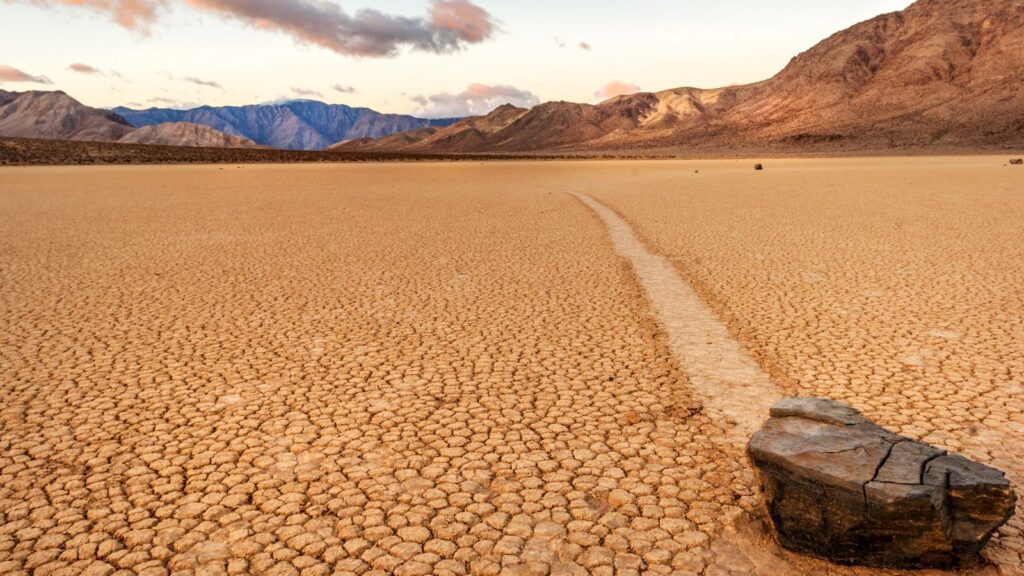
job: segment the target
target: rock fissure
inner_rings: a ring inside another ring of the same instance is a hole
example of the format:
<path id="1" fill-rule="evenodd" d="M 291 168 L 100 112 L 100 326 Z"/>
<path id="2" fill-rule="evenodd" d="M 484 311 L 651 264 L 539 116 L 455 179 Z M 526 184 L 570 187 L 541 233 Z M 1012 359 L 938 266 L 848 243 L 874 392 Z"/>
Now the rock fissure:
<path id="1" fill-rule="evenodd" d="M 865 515 L 870 515 L 869 501 L 868 497 L 867 488 L 868 484 L 877 480 L 883 468 L 892 455 L 895 447 L 902 442 L 901 440 L 890 444 L 886 453 L 882 459 L 878 463 L 870 480 L 863 482 L 862 487 L 862 491 L 864 502 Z M 850 424 L 846 424 L 845 426 L 850 426 Z"/>
<path id="2" fill-rule="evenodd" d="M 871 479 L 867 482 L 865 482 L 865 486 L 869 482 L 877 480 L 878 477 L 882 469 L 891 457 L 896 446 L 903 442 L 901 439 L 895 442 L 890 444 L 888 449 L 885 455 L 876 467 L 875 471 Z"/>
<path id="3" fill-rule="evenodd" d="M 926 472 L 931 463 L 940 457 L 948 455 L 946 451 L 941 451 L 941 452 L 930 457 L 921 463 L 919 478 L 919 484 L 924 484 Z M 947 476 L 947 489 L 948 487 L 948 474 Z"/>

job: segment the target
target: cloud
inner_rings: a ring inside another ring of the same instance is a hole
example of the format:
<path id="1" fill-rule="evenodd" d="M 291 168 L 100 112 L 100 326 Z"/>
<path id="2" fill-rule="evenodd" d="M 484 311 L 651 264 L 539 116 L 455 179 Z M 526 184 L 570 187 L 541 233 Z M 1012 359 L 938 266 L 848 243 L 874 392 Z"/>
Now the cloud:
<path id="1" fill-rule="evenodd" d="M 293 93 L 301 97 L 312 97 L 323 98 L 323 96 L 320 92 L 313 90 L 306 89 L 293 87 L 292 89 Z"/>
<path id="2" fill-rule="evenodd" d="M 80 73 L 89 75 L 93 75 L 102 74 L 101 70 L 92 66 L 82 63 L 72 63 L 68 68 L 73 71 Z"/>
<path id="3" fill-rule="evenodd" d="M 332 87 L 335 91 L 346 94 L 353 94 L 358 92 L 358 90 L 351 86 L 338 84 L 334 84 Z"/>
<path id="4" fill-rule="evenodd" d="M 635 84 L 619 81 L 612 81 L 595 93 L 595 98 L 599 101 L 603 101 L 616 96 L 634 94 L 640 92 L 641 88 Z"/>
<path id="5" fill-rule="evenodd" d="M 198 107 L 200 104 L 196 102 L 179 100 L 174 98 L 164 97 L 154 97 L 147 100 L 147 103 L 152 104 L 157 104 L 162 105 L 162 107 L 174 109 L 185 110 Z"/>
<path id="6" fill-rule="evenodd" d="M 302 43 L 318 45 L 344 55 L 376 57 L 394 56 L 402 46 L 438 53 L 450 52 L 460 49 L 466 44 L 479 43 L 489 38 L 497 30 L 497 25 L 488 12 L 466 0 L 433 0 L 428 18 L 414 18 L 388 15 L 373 9 L 361 9 L 351 16 L 334 3 L 321 0 L 187 0 L 189 5 L 241 20 L 257 28 L 289 34 Z"/>
<path id="7" fill-rule="evenodd" d="M 180 79 L 183 81 L 194 84 L 200 86 L 214 88 L 218 89 L 223 90 L 223 87 L 218 83 L 214 81 L 210 81 L 201 79 L 194 77 L 185 77 Z"/>
<path id="8" fill-rule="evenodd" d="M 491 16 L 487 11 L 467 0 L 434 0 L 432 7 L 432 18 L 433 28 L 439 32 L 451 34 L 457 38 L 468 43 L 479 43 L 491 37 L 497 27 Z"/>
<path id="9" fill-rule="evenodd" d="M 32 75 L 18 69 L 5 65 L 0 65 L 0 83 L 7 82 L 21 82 L 43 84 L 52 84 L 51 80 L 45 76 L 39 75 Z"/>
<path id="10" fill-rule="evenodd" d="M 68 6 L 84 8 L 108 14 L 112 16 L 115 22 L 126 28 L 147 33 L 151 24 L 155 21 L 159 8 L 166 4 L 168 0 L 21 0 L 43 6 Z"/>
<path id="11" fill-rule="evenodd" d="M 554 40 L 555 43 L 558 48 L 562 49 L 566 48 L 568 44 L 564 38 L 560 37 L 555 37 Z M 576 45 L 580 49 L 588 51 L 592 49 L 591 43 L 583 41 L 579 41 Z"/>
<path id="12" fill-rule="evenodd" d="M 539 104 L 539 98 L 531 92 L 507 85 L 496 85 L 472 84 L 464 91 L 458 94 L 442 93 L 426 96 L 414 96 L 410 98 L 420 106 L 416 114 L 426 117 L 439 118 L 483 115 L 504 104 L 512 104 L 520 107 L 529 108 Z"/>
<path id="13" fill-rule="evenodd" d="M 90 75 L 96 75 L 110 77 L 114 77 L 125 82 L 129 82 L 116 70 L 103 70 L 87 64 L 81 63 L 74 63 L 68 66 L 68 69 L 81 74 Z"/>
<path id="14" fill-rule="evenodd" d="M 395 56 L 403 46 L 438 53 L 452 52 L 489 39 L 498 31 L 498 24 L 489 12 L 467 0 L 431 0 L 428 12 L 423 18 L 390 15 L 371 8 L 361 9 L 351 15 L 334 2 L 323 0 L 173 0 L 187 5 L 197 10 L 215 13 L 225 18 L 241 21 L 257 29 L 287 34 L 299 42 L 321 46 L 343 55 L 373 57 Z M 110 14 L 117 23 L 126 28 L 146 33 L 170 0 L 6 0 L 28 2 L 48 6 L 62 5 L 86 8 Z"/>

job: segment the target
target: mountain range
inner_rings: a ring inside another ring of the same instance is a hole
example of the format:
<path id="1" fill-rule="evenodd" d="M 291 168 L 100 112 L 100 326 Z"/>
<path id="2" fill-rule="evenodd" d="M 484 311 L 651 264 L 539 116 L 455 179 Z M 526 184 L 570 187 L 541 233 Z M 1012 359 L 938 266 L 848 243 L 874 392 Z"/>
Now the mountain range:
<path id="1" fill-rule="evenodd" d="M 365 108 L 358 108 L 309 100 L 295 100 L 281 103 L 239 106 L 216 107 L 204 106 L 188 110 L 157 108 L 138 110 L 121 107 L 112 110 L 133 125 L 141 127 L 169 122 L 185 122 L 208 126 L 229 135 L 245 137 L 259 144 L 276 148 L 295 150 L 321 150 L 339 142 L 369 137 L 376 138 L 399 132 L 433 126 L 443 127 L 453 123 L 458 119 L 424 119 L 406 115 L 384 114 Z"/>
<path id="2" fill-rule="evenodd" d="M 228 147 L 249 148 L 258 146 L 249 139 L 225 134 L 209 127 L 180 122 L 162 124 L 143 128 L 135 128 L 121 116 L 113 112 L 86 106 L 61 91 L 11 92 L 0 90 L 0 136 L 8 137 L 98 142 L 110 142 L 197 147 Z"/>
<path id="3" fill-rule="evenodd" d="M 688 149 L 865 149 L 1024 146 L 1024 0 L 920 0 L 903 11 L 882 15 L 833 35 L 792 60 L 779 74 L 762 82 L 716 89 L 684 88 L 616 97 L 596 105 L 552 101 L 527 110 L 504 105 L 485 117 L 465 119 L 446 127 L 430 127 L 374 139 L 362 139 L 336 145 L 337 151 L 456 152 L 592 151 L 645 148 Z"/>
<path id="4" fill-rule="evenodd" d="M 547 102 L 528 110 L 505 104 L 483 117 L 431 120 L 305 100 L 249 106 L 201 107 L 189 110 L 116 108 L 111 111 L 87 107 L 62 92 L 0 92 L 0 136 L 11 137 L 225 147 L 265 146 L 284 149 L 403 153 L 564 153 L 650 149 L 688 152 L 721 151 L 883 151 L 897 149 L 942 151 L 1000 147 L 1024 147 L 1024 0 L 919 0 L 903 11 L 881 15 L 835 34 L 794 58 L 775 77 L 756 83 L 711 89 L 687 87 L 615 97 L 598 104 Z"/>
<path id="5" fill-rule="evenodd" d="M 457 120 L 431 120 L 402 115 L 382 114 L 371 110 L 304 100 L 273 104 L 218 108 L 206 106 L 190 110 L 152 109 L 140 111 L 124 108 L 105 110 L 87 106 L 61 91 L 11 92 L 0 90 L 0 137 L 10 137 L 197 147 L 249 147 L 263 146 L 294 150 L 319 150 L 339 141 L 367 136 L 380 137 L 394 132 L 429 126 L 445 126 Z"/>

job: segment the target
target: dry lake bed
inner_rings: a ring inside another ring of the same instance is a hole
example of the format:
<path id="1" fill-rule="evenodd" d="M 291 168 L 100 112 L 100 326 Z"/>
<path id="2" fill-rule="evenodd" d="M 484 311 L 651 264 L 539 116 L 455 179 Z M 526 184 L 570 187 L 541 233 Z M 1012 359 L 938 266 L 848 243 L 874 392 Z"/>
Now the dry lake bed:
<path id="1" fill-rule="evenodd" d="M 769 160 L 761 173 L 748 161 L 520 162 L 336 165 L 0 168 L 0 574 L 400 574 L 708 574 L 896 574 L 831 566 L 778 551 L 757 523 L 758 498 L 742 444 L 770 398 L 805 394 L 844 400 L 887 428 L 1002 468 L 1019 488 L 1024 482 L 1024 167 L 1006 165 L 1007 157 Z M 972 575 L 1024 573 L 1024 516 L 1001 529 Z"/>

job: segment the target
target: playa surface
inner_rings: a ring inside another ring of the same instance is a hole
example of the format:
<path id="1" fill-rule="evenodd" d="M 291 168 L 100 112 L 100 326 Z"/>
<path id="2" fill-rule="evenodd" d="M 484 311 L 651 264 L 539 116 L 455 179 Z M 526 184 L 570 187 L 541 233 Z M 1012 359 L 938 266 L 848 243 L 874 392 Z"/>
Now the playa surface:
<path id="1" fill-rule="evenodd" d="M 753 161 L 557 162 L 418 164 L 0 168 L 0 574 L 79 574 L 672 574 L 884 573 L 827 566 L 777 551 L 757 524 L 754 481 L 736 436 L 729 389 L 715 389 L 695 367 L 703 353 L 725 355 L 781 395 L 819 395 L 847 401 L 896 432 L 969 455 L 1024 479 L 1024 190 L 1024 168 L 1007 166 L 1003 157 L 767 161 L 765 172 L 753 172 Z M 1024 544 L 1020 512 L 991 545 L 979 574 L 1020 574 Z M 676 336 L 670 315 L 706 313 L 708 351 Z M 619 217 L 635 236 L 638 258 L 663 257 L 650 274 L 623 250 L 600 207 Z M 676 312 L 658 290 L 674 282 L 693 291 L 692 308 Z"/>

